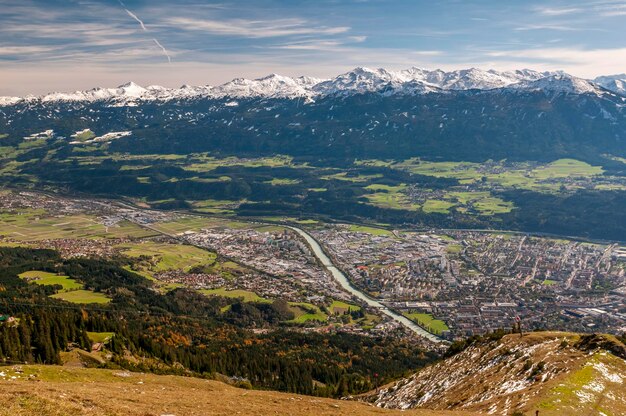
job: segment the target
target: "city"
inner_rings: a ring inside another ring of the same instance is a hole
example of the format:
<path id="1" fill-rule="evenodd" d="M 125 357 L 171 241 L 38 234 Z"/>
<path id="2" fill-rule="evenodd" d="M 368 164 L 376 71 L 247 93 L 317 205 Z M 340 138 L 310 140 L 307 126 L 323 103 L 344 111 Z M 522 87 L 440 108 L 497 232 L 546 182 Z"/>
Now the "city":
<path id="1" fill-rule="evenodd" d="M 519 320 L 527 330 L 557 327 L 573 331 L 602 331 L 618 333 L 626 328 L 626 251 L 620 244 L 603 244 L 501 232 L 434 230 L 412 231 L 353 225 L 311 223 L 305 226 L 356 288 L 409 318 L 428 331 L 449 340 L 510 328 Z M 366 309 L 373 318 L 364 325 L 340 325 L 341 330 L 362 332 L 364 328 L 395 332 L 402 326 L 344 291 L 312 253 L 310 247 L 292 230 L 278 222 L 260 219 L 250 222 L 234 219 L 202 217 L 189 213 L 156 211 L 132 205 L 89 199 L 66 198 L 31 192 L 6 192 L 1 195 L 5 216 L 12 212 L 31 217 L 42 228 L 40 233 L 23 234 L 11 219 L 0 227 L 3 244 L 19 244 L 57 249 L 66 257 L 125 257 L 129 268 L 156 281 L 162 290 L 184 287 L 215 294 L 252 294 L 253 299 L 283 299 L 294 304 L 309 305 L 312 319 L 303 321 L 311 328 L 324 328 L 334 313 L 328 310 L 333 302 L 348 302 Z M 161 267 L 160 263 L 172 248 L 182 244 L 205 249 L 214 257 L 189 259 L 171 267 Z"/>

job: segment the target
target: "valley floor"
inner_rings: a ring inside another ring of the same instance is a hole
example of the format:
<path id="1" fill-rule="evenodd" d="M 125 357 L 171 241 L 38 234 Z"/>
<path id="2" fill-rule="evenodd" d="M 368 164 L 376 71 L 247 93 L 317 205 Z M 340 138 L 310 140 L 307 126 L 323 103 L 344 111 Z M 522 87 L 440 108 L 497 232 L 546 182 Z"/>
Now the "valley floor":
<path id="1" fill-rule="evenodd" d="M 470 416 L 479 414 L 466 412 L 421 410 L 401 411 L 382 409 L 358 402 L 343 401 L 284 393 L 240 389 L 215 381 L 175 376 L 162 376 L 113 370 L 103 370 L 54 366 L 21 366 L 17 367 L 0 367 L 0 416 L 36 415 L 41 416 L 88 415 L 127 416 L 138 415 L 257 415 L 302 415 L 331 416 L 352 415 L 367 416 L 371 415 L 442 416 Z"/>

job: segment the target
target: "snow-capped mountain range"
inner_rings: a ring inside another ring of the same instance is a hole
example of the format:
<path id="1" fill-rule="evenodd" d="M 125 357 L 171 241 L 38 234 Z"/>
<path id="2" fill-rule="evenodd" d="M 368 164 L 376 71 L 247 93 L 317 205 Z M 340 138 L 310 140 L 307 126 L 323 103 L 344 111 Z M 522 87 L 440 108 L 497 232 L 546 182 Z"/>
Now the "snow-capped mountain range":
<path id="1" fill-rule="evenodd" d="M 313 100 L 319 97 L 378 92 L 384 95 L 441 93 L 466 90 L 504 90 L 513 92 L 542 90 L 548 93 L 591 94 L 599 95 L 610 92 L 626 96 L 626 74 L 611 76 L 602 76 L 592 80 L 578 78 L 562 72 L 540 72 L 528 69 L 502 72 L 493 70 L 469 69 L 446 72 L 441 70 L 427 70 L 415 67 L 399 71 L 360 67 L 331 79 L 320 79 L 308 77 L 293 78 L 274 74 L 254 80 L 238 78 L 218 86 L 193 86 L 185 85 L 179 88 L 168 88 L 160 86 L 143 87 L 131 82 L 115 88 L 99 88 L 69 93 L 52 93 L 41 96 L 11 97 L 0 97 L 0 107 L 23 103 L 80 102 L 113 101 L 121 105 L 127 105 L 143 101 L 164 101 L 200 98 L 218 99 L 239 98 L 283 98 Z"/>

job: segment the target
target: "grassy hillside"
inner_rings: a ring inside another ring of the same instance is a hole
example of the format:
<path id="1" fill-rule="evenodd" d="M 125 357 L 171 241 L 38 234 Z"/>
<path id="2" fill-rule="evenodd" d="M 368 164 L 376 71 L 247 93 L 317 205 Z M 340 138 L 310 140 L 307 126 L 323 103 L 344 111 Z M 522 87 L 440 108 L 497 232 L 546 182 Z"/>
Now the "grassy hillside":
<path id="1" fill-rule="evenodd" d="M 161 376 L 113 370 L 88 369 L 53 366 L 23 366 L 19 367 L 0 367 L 0 416 L 38 415 L 43 416 L 81 415 L 106 416 L 191 415 L 291 415 L 296 416 L 305 415 L 334 416 L 353 415 L 368 416 L 372 415 L 441 416 L 470 416 L 478 413 L 418 410 L 407 412 L 382 409 L 362 403 L 264 391 L 255 391 L 236 388 L 220 382 L 176 376 Z"/>

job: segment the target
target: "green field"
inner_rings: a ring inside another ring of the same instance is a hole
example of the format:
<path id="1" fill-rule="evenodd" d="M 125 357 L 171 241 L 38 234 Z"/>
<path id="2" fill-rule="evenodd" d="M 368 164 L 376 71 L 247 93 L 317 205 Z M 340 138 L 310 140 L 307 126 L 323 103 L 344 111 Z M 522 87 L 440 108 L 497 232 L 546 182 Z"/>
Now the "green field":
<path id="1" fill-rule="evenodd" d="M 228 176 L 221 176 L 217 177 L 210 178 L 192 177 L 184 180 L 188 180 L 193 182 L 208 183 L 227 182 L 231 182 L 232 178 Z"/>
<path id="2" fill-rule="evenodd" d="M 361 309 L 361 307 L 357 305 L 350 304 L 342 301 L 334 300 L 330 306 L 329 309 L 332 314 L 343 314 L 344 312 L 353 311 L 357 311 Z"/>
<path id="3" fill-rule="evenodd" d="M 74 141 L 78 141 L 82 142 L 95 138 L 96 136 L 91 130 L 87 129 L 88 130 L 83 131 L 79 134 L 73 135 L 72 140 Z"/>
<path id="4" fill-rule="evenodd" d="M 422 210 L 427 213 L 449 213 L 449 209 L 456 204 L 446 201 L 429 199 L 425 201 L 425 202 L 422 206 Z"/>
<path id="5" fill-rule="evenodd" d="M 363 195 L 371 204 L 382 208 L 395 209 L 401 209 L 414 211 L 418 210 L 422 207 L 418 204 L 411 202 L 410 198 L 403 192 L 406 188 L 406 184 L 401 184 L 396 186 L 392 186 L 376 184 L 373 184 L 363 188 L 369 191 L 374 191 L 374 193 Z"/>
<path id="6" fill-rule="evenodd" d="M 320 310 L 320 308 L 312 304 L 303 302 L 290 302 L 291 309 L 295 316 L 290 322 L 295 323 L 305 323 L 311 321 L 325 322 L 328 320 L 328 316 Z"/>
<path id="7" fill-rule="evenodd" d="M 212 214 L 226 215 L 230 215 L 234 213 L 234 209 L 239 205 L 240 201 L 224 200 L 220 200 L 206 199 L 208 200 L 194 201 L 188 201 L 195 211 Z"/>
<path id="8" fill-rule="evenodd" d="M 228 290 L 224 288 L 220 288 L 216 289 L 201 289 L 197 291 L 203 295 L 210 296 L 219 296 L 231 298 L 238 298 L 243 299 L 244 302 L 257 302 L 270 303 L 274 301 L 259 296 L 255 293 L 250 291 L 242 290 Z"/>
<path id="9" fill-rule="evenodd" d="M 21 278 L 26 279 L 40 285 L 59 285 L 63 288 L 49 297 L 65 300 L 74 303 L 79 303 L 83 304 L 92 303 L 107 303 L 112 300 L 103 294 L 83 289 L 83 285 L 67 276 L 41 271 L 29 271 L 17 275 Z"/>
<path id="10" fill-rule="evenodd" d="M 257 167 L 282 167 L 286 166 L 297 167 L 306 167 L 302 166 L 294 165 L 291 157 L 279 155 L 273 157 L 253 158 L 239 158 L 235 157 L 217 158 L 206 155 L 193 154 L 194 163 L 182 167 L 186 170 L 197 172 L 209 172 L 214 170 L 219 167 L 228 166 Z"/>
<path id="11" fill-rule="evenodd" d="M 449 328 L 444 321 L 438 320 L 434 318 L 431 314 L 414 312 L 404 312 L 403 315 L 410 319 L 414 321 L 429 331 L 435 334 L 439 334 L 443 331 L 449 330 Z"/>
<path id="12" fill-rule="evenodd" d="M 569 182 L 570 179 L 585 179 L 589 180 L 603 174 L 603 169 L 598 166 L 593 166 L 585 162 L 572 159 L 560 159 L 544 165 L 537 165 L 529 162 L 525 163 L 508 164 L 504 161 L 498 162 L 489 161 L 484 164 L 465 162 L 435 162 L 423 161 L 416 158 L 412 158 L 402 162 L 392 165 L 393 168 L 404 170 L 417 174 L 437 177 L 458 179 L 462 185 L 483 185 L 489 188 L 497 186 L 546 192 L 556 192 L 560 190 L 562 185 L 569 189 L 576 189 L 581 186 Z"/>
<path id="13" fill-rule="evenodd" d="M 374 235 L 378 235 L 393 236 L 393 234 L 391 231 L 381 228 L 372 227 L 357 225 L 350 225 L 349 227 L 349 231 L 353 232 L 357 232 L 366 233 Z"/>
<path id="14" fill-rule="evenodd" d="M 360 175 L 362 174 L 350 174 L 347 172 L 339 172 L 339 173 L 328 175 L 321 176 L 320 179 L 329 180 L 337 180 L 353 182 L 357 183 L 362 182 L 367 182 L 373 179 L 383 178 L 383 174 Z"/>
<path id="15" fill-rule="evenodd" d="M 82 289 L 83 285 L 67 276 L 41 271 L 28 271 L 18 275 L 20 278 L 28 280 L 40 285 L 58 285 L 62 286 L 61 292 L 65 292 L 78 289 Z"/>
<path id="16" fill-rule="evenodd" d="M 269 181 L 265 181 L 264 183 L 270 184 L 274 186 L 276 186 L 293 185 L 301 183 L 301 181 L 297 179 L 281 178 L 273 178 L 273 179 Z"/>
<path id="17" fill-rule="evenodd" d="M 87 304 L 94 303 L 103 304 L 108 303 L 112 300 L 103 294 L 83 289 L 66 292 L 58 293 L 49 297 L 63 300 L 74 303 L 81 304 Z"/>
<path id="18" fill-rule="evenodd" d="M 92 342 L 98 342 L 102 343 L 106 342 L 112 338 L 115 334 L 114 332 L 91 332 L 87 331 L 87 335 Z"/>
<path id="19" fill-rule="evenodd" d="M 187 271 L 196 266 L 209 266 L 215 263 L 217 256 L 215 253 L 192 246 L 180 244 L 161 243 L 150 241 L 142 241 L 144 242 L 122 244 L 116 247 L 121 249 L 123 254 L 129 257 L 136 258 L 146 256 L 150 258 L 149 263 L 151 264 L 145 266 L 145 271 L 149 273 L 160 272 L 170 270 L 180 270 Z"/>

